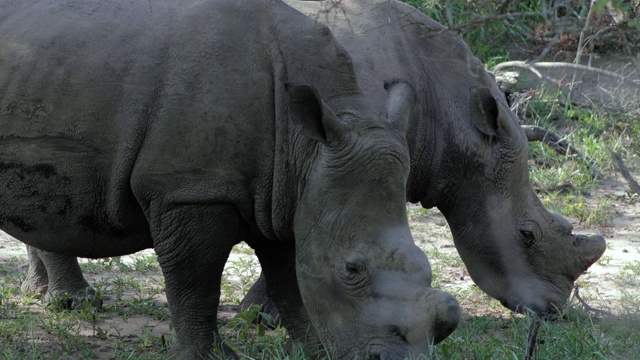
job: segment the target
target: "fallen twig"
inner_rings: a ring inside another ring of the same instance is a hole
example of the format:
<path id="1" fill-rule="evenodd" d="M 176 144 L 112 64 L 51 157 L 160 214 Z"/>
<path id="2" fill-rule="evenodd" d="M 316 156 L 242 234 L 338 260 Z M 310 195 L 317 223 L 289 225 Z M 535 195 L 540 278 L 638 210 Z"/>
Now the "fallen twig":
<path id="1" fill-rule="evenodd" d="M 622 175 L 629 185 L 631 192 L 640 195 L 640 186 L 634 179 L 630 173 L 622 160 L 619 155 L 609 148 L 608 151 L 610 152 L 611 156 L 614 161 L 616 168 Z"/>
<path id="2" fill-rule="evenodd" d="M 541 127 L 532 125 L 521 125 L 527 137 L 528 141 L 539 141 L 544 143 L 557 152 L 565 156 L 570 155 L 575 156 L 585 163 L 591 172 L 591 177 L 594 178 L 602 177 L 602 174 L 593 161 L 584 155 L 584 154 L 574 147 L 570 145 L 564 140 L 554 133 Z"/>
<path id="3" fill-rule="evenodd" d="M 614 315 L 609 312 L 604 310 L 597 309 L 592 307 L 585 302 L 579 294 L 579 285 L 575 283 L 574 290 L 574 295 L 575 297 L 580 303 L 583 307 L 585 311 L 594 313 L 599 315 L 608 316 Z"/>
<path id="4" fill-rule="evenodd" d="M 540 78 L 548 78 L 540 73 L 538 69 L 543 68 L 567 68 L 596 73 L 608 76 L 616 79 L 623 83 L 627 84 L 633 87 L 640 89 L 640 83 L 634 81 L 629 78 L 614 72 L 584 65 L 562 62 L 541 62 L 531 63 L 523 61 L 508 61 L 496 65 L 493 70 L 494 73 L 500 72 L 507 68 L 512 68 L 512 67 L 525 69 L 530 71 Z M 554 79 L 553 83 L 558 83 L 558 81 Z"/>
<path id="5" fill-rule="evenodd" d="M 540 81 L 544 82 L 548 82 L 554 84 L 568 93 L 572 93 L 572 88 L 567 84 L 563 82 L 545 74 L 540 71 L 534 66 L 541 63 L 530 63 L 522 61 L 508 61 L 495 66 L 493 72 L 496 79 L 500 79 L 504 77 L 501 75 L 505 73 L 504 68 L 513 67 L 526 70 L 535 75 Z M 590 101 L 586 96 L 581 93 L 577 93 L 573 95 L 577 95 L 581 98 L 586 102 Z"/>

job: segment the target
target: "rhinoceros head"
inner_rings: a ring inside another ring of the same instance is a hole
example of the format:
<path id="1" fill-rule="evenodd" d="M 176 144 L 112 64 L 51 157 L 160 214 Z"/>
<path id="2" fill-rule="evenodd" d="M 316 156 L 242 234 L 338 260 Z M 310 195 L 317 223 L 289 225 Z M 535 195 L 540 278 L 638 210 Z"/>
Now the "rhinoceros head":
<path id="1" fill-rule="evenodd" d="M 309 173 L 301 193 L 293 223 L 296 240 L 296 270 L 301 296 L 309 316 L 324 345 L 336 350 L 338 358 L 402 358 L 409 355 L 427 352 L 430 345 L 443 339 L 455 329 L 459 316 L 459 306 L 453 297 L 431 287 L 431 269 L 425 254 L 414 245 L 406 216 L 406 179 L 409 169 L 409 153 L 404 136 L 406 121 L 414 105 L 414 91 L 405 83 L 389 84 L 388 119 L 380 119 L 360 111 L 351 98 L 348 109 L 336 105 L 340 120 L 328 105 L 320 101 L 322 121 L 310 119 L 311 112 L 291 109 L 304 135 L 322 143 L 314 145 L 317 152 L 308 156 Z M 316 97 L 310 89 L 289 87 L 292 104 L 303 103 L 304 97 Z"/>
<path id="2" fill-rule="evenodd" d="M 467 76 L 463 93 L 459 88 L 453 105 L 441 114 L 441 148 L 439 154 L 429 158 L 425 156 L 421 168 L 429 168 L 429 173 L 433 175 L 428 184 L 414 179 L 409 186 L 430 188 L 422 190 L 420 200 L 424 207 L 437 206 L 444 214 L 452 231 L 456 247 L 475 283 L 484 291 L 514 311 L 548 313 L 562 307 L 568 298 L 574 282 L 587 268 L 601 256 L 605 248 L 605 240 L 600 236 L 585 237 L 572 234 L 572 225 L 561 216 L 548 212 L 538 199 L 529 181 L 527 139 L 519 124 L 517 117 L 511 112 L 493 80 L 482 69 L 477 76 Z M 479 84 L 470 85 L 471 80 Z"/>

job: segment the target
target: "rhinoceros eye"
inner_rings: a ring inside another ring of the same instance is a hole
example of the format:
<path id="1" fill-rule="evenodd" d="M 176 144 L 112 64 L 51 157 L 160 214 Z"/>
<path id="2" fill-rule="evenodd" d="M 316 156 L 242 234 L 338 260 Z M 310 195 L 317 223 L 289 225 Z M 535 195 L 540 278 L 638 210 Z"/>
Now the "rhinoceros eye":
<path id="1" fill-rule="evenodd" d="M 528 230 L 520 230 L 520 233 L 522 237 L 523 241 L 523 245 L 528 248 L 532 246 L 535 242 L 535 236 L 533 232 Z"/>
<path id="2" fill-rule="evenodd" d="M 345 268 L 346 272 L 350 275 L 356 275 L 365 273 L 367 270 L 367 266 L 366 259 L 361 256 L 356 256 L 350 258 L 345 261 Z"/>
<path id="3" fill-rule="evenodd" d="M 341 281 L 342 289 L 350 294 L 350 296 L 359 297 L 369 296 L 371 290 L 370 286 L 369 261 L 362 253 L 352 253 L 344 259 L 344 266 L 343 270 L 338 272 L 337 276 Z"/>

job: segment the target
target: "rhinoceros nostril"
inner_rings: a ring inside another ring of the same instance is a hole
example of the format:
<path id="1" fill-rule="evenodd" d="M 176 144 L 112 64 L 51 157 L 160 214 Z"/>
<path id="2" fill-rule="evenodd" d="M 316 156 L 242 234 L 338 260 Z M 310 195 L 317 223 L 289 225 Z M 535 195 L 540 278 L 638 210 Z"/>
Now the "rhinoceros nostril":
<path id="1" fill-rule="evenodd" d="M 575 236 L 574 240 L 573 241 L 573 246 L 577 247 L 581 246 L 585 243 L 586 239 L 586 237 L 584 236 Z"/>
<path id="2" fill-rule="evenodd" d="M 395 336 L 399 337 L 403 342 L 408 343 L 408 341 L 403 331 L 397 326 L 390 326 L 390 332 Z"/>

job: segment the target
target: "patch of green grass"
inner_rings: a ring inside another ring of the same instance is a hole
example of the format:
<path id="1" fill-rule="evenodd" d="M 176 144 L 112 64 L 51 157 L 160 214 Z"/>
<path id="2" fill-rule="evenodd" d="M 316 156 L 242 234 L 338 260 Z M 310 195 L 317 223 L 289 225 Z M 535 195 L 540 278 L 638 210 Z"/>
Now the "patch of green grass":
<path id="1" fill-rule="evenodd" d="M 577 219 L 579 223 L 587 225 L 606 225 L 610 224 L 611 220 L 610 210 L 611 204 L 607 199 L 597 199 L 594 201 L 588 201 L 583 194 L 561 194 L 557 192 L 553 192 L 544 195 L 541 200 L 545 206 L 561 215 Z"/>
<path id="2" fill-rule="evenodd" d="M 628 271 L 633 275 L 637 277 L 640 277 L 640 261 L 637 261 L 637 260 L 633 263 L 629 263 L 625 265 L 624 264 L 623 270 Z"/>
<path id="3" fill-rule="evenodd" d="M 246 244 L 244 243 L 239 243 L 233 247 L 232 252 L 239 254 L 251 255 L 255 254 L 254 250 Z"/>
<path id="4" fill-rule="evenodd" d="M 604 318 L 596 318 L 582 311 L 570 309 L 562 320 L 542 322 L 538 338 L 540 342 L 538 359 L 632 359 L 640 350 L 640 338 L 637 331 L 637 325 L 640 320 L 637 315 L 631 319 L 626 316 L 615 316 Z M 527 334 L 532 319 L 525 317 L 499 318 L 491 316 L 464 316 L 457 331 L 435 348 L 437 359 L 521 359 L 525 353 Z"/>
<path id="5" fill-rule="evenodd" d="M 240 301 L 260 275 L 260 267 L 256 258 L 247 256 L 239 256 L 228 260 L 224 271 L 221 286 L 222 297 L 225 302 L 239 303 Z"/>
<path id="6" fill-rule="evenodd" d="M 430 214 L 432 210 L 430 209 L 423 208 L 422 206 L 408 206 L 407 209 L 407 215 L 410 221 L 411 220 L 416 220 L 420 218 L 425 217 L 429 214 Z"/>
<path id="7" fill-rule="evenodd" d="M 609 265 L 609 264 L 613 259 L 614 258 L 608 255 L 603 255 L 598 259 L 596 263 L 602 266 L 604 266 Z"/>
<path id="8" fill-rule="evenodd" d="M 316 358 L 329 360 L 333 357 L 327 356 L 314 357 L 314 352 L 308 348 L 299 343 L 293 343 L 287 334 L 286 330 L 279 326 L 272 330 L 267 329 L 262 323 L 256 324 L 255 321 L 258 316 L 269 318 L 269 314 L 261 313 L 259 306 L 255 305 L 245 311 L 238 313 L 235 317 L 222 326 L 221 325 L 220 331 L 223 341 L 238 353 L 242 355 L 241 359 L 271 359 L 294 360 L 303 360 Z"/>

